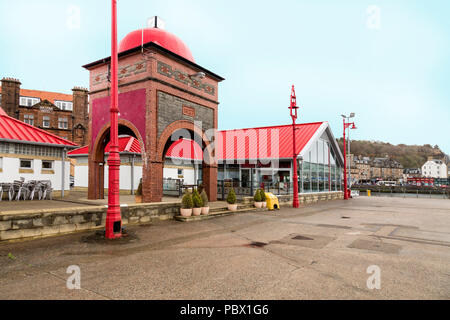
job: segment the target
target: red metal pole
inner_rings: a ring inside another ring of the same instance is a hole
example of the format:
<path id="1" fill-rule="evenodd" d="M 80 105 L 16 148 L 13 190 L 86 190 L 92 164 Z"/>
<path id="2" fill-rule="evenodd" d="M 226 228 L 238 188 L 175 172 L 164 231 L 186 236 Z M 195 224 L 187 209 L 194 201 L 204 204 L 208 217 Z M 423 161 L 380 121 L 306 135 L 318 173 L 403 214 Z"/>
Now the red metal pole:
<path id="1" fill-rule="evenodd" d="M 296 129 L 295 118 L 293 118 L 293 184 L 294 182 L 293 189 L 293 208 L 299 208 L 298 186 L 297 163 L 296 144 Z"/>
<path id="2" fill-rule="evenodd" d="M 344 130 L 343 134 L 344 156 L 344 200 L 348 200 L 347 181 L 347 172 L 346 149 L 346 142 L 345 131 L 346 127 L 345 118 L 343 120 L 343 126 Z"/>
<path id="3" fill-rule="evenodd" d="M 118 59 L 117 36 L 117 0 L 112 0 L 112 34 L 111 57 L 111 99 L 110 114 L 111 118 L 110 135 L 110 152 L 108 160 L 109 172 L 108 197 L 108 206 L 105 229 L 105 237 L 108 239 L 114 239 L 122 237 L 122 226 L 120 206 L 119 186 L 120 159 L 118 141 L 118 115 L 119 111 L 118 106 Z"/>

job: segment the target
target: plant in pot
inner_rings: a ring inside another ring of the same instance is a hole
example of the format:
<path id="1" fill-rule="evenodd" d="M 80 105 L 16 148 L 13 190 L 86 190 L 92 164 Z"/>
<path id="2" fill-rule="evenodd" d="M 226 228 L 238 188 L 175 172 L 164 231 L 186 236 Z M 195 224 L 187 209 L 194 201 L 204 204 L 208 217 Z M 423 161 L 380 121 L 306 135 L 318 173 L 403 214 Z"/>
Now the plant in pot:
<path id="1" fill-rule="evenodd" d="M 265 208 L 267 207 L 267 200 L 266 195 L 264 189 L 260 189 L 261 200 L 262 202 L 262 207 Z"/>
<path id="2" fill-rule="evenodd" d="M 135 194 L 135 202 L 138 203 L 142 203 L 142 179 L 141 179 L 137 190 Z"/>
<path id="3" fill-rule="evenodd" d="M 198 189 L 194 189 L 192 196 L 193 204 L 193 215 L 196 216 L 200 216 L 202 212 L 203 202 L 201 197 L 197 190 Z"/>
<path id="4" fill-rule="evenodd" d="M 209 207 L 209 200 L 207 194 L 204 189 L 203 189 L 200 195 L 202 199 L 203 203 L 202 211 L 202 215 L 208 215 L 209 213 L 210 208 Z"/>
<path id="5" fill-rule="evenodd" d="M 233 188 L 231 188 L 227 196 L 227 198 L 226 200 L 228 204 L 228 210 L 231 211 L 237 211 L 237 201 L 235 192 Z"/>
<path id="6" fill-rule="evenodd" d="M 180 210 L 180 214 L 183 216 L 188 217 L 192 215 L 193 207 L 193 202 L 192 195 L 188 192 L 186 192 L 182 199 L 181 207 Z"/>
<path id="7" fill-rule="evenodd" d="M 254 196 L 254 204 L 256 208 L 262 208 L 263 202 L 262 204 L 261 194 L 259 189 L 257 189 Z"/>

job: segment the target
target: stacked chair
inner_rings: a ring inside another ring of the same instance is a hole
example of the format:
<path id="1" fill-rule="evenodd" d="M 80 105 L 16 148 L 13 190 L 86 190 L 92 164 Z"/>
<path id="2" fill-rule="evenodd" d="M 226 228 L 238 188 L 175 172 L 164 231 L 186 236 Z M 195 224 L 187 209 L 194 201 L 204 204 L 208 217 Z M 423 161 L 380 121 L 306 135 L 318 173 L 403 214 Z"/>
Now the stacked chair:
<path id="1" fill-rule="evenodd" d="M 52 200 L 52 195 L 53 189 L 50 180 L 31 180 L 26 183 L 24 178 L 19 179 L 21 180 L 16 180 L 12 183 L 0 183 L 0 201 L 2 201 L 4 193 L 7 193 L 9 201 L 30 200 Z"/>

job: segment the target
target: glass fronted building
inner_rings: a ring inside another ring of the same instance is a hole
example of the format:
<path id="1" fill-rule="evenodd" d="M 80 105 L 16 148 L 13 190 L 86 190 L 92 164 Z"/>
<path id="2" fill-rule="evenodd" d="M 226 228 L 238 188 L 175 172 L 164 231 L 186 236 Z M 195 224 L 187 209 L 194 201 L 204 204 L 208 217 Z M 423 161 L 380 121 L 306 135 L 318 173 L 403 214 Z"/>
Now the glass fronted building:
<path id="1" fill-rule="evenodd" d="M 254 184 L 254 186 L 269 185 L 276 189 L 292 189 L 293 177 L 292 165 L 293 151 L 293 136 L 292 125 L 282 126 L 257 128 L 227 131 L 220 132 L 221 136 L 218 142 L 218 159 L 219 163 L 218 180 L 238 183 L 240 187 L 245 187 L 249 184 Z M 298 124 L 296 128 L 296 149 L 298 165 L 299 193 L 305 193 L 339 191 L 343 190 L 343 156 L 327 121 L 316 123 Z"/>

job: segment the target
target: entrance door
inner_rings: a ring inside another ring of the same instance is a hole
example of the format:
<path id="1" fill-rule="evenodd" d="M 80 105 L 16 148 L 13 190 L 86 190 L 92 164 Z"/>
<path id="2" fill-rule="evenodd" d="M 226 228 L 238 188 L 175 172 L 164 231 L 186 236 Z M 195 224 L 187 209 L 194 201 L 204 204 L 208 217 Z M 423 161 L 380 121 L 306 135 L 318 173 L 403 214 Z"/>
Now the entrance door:
<path id="1" fill-rule="evenodd" d="M 250 169 L 242 169 L 241 172 L 241 186 L 245 188 L 250 187 Z"/>

